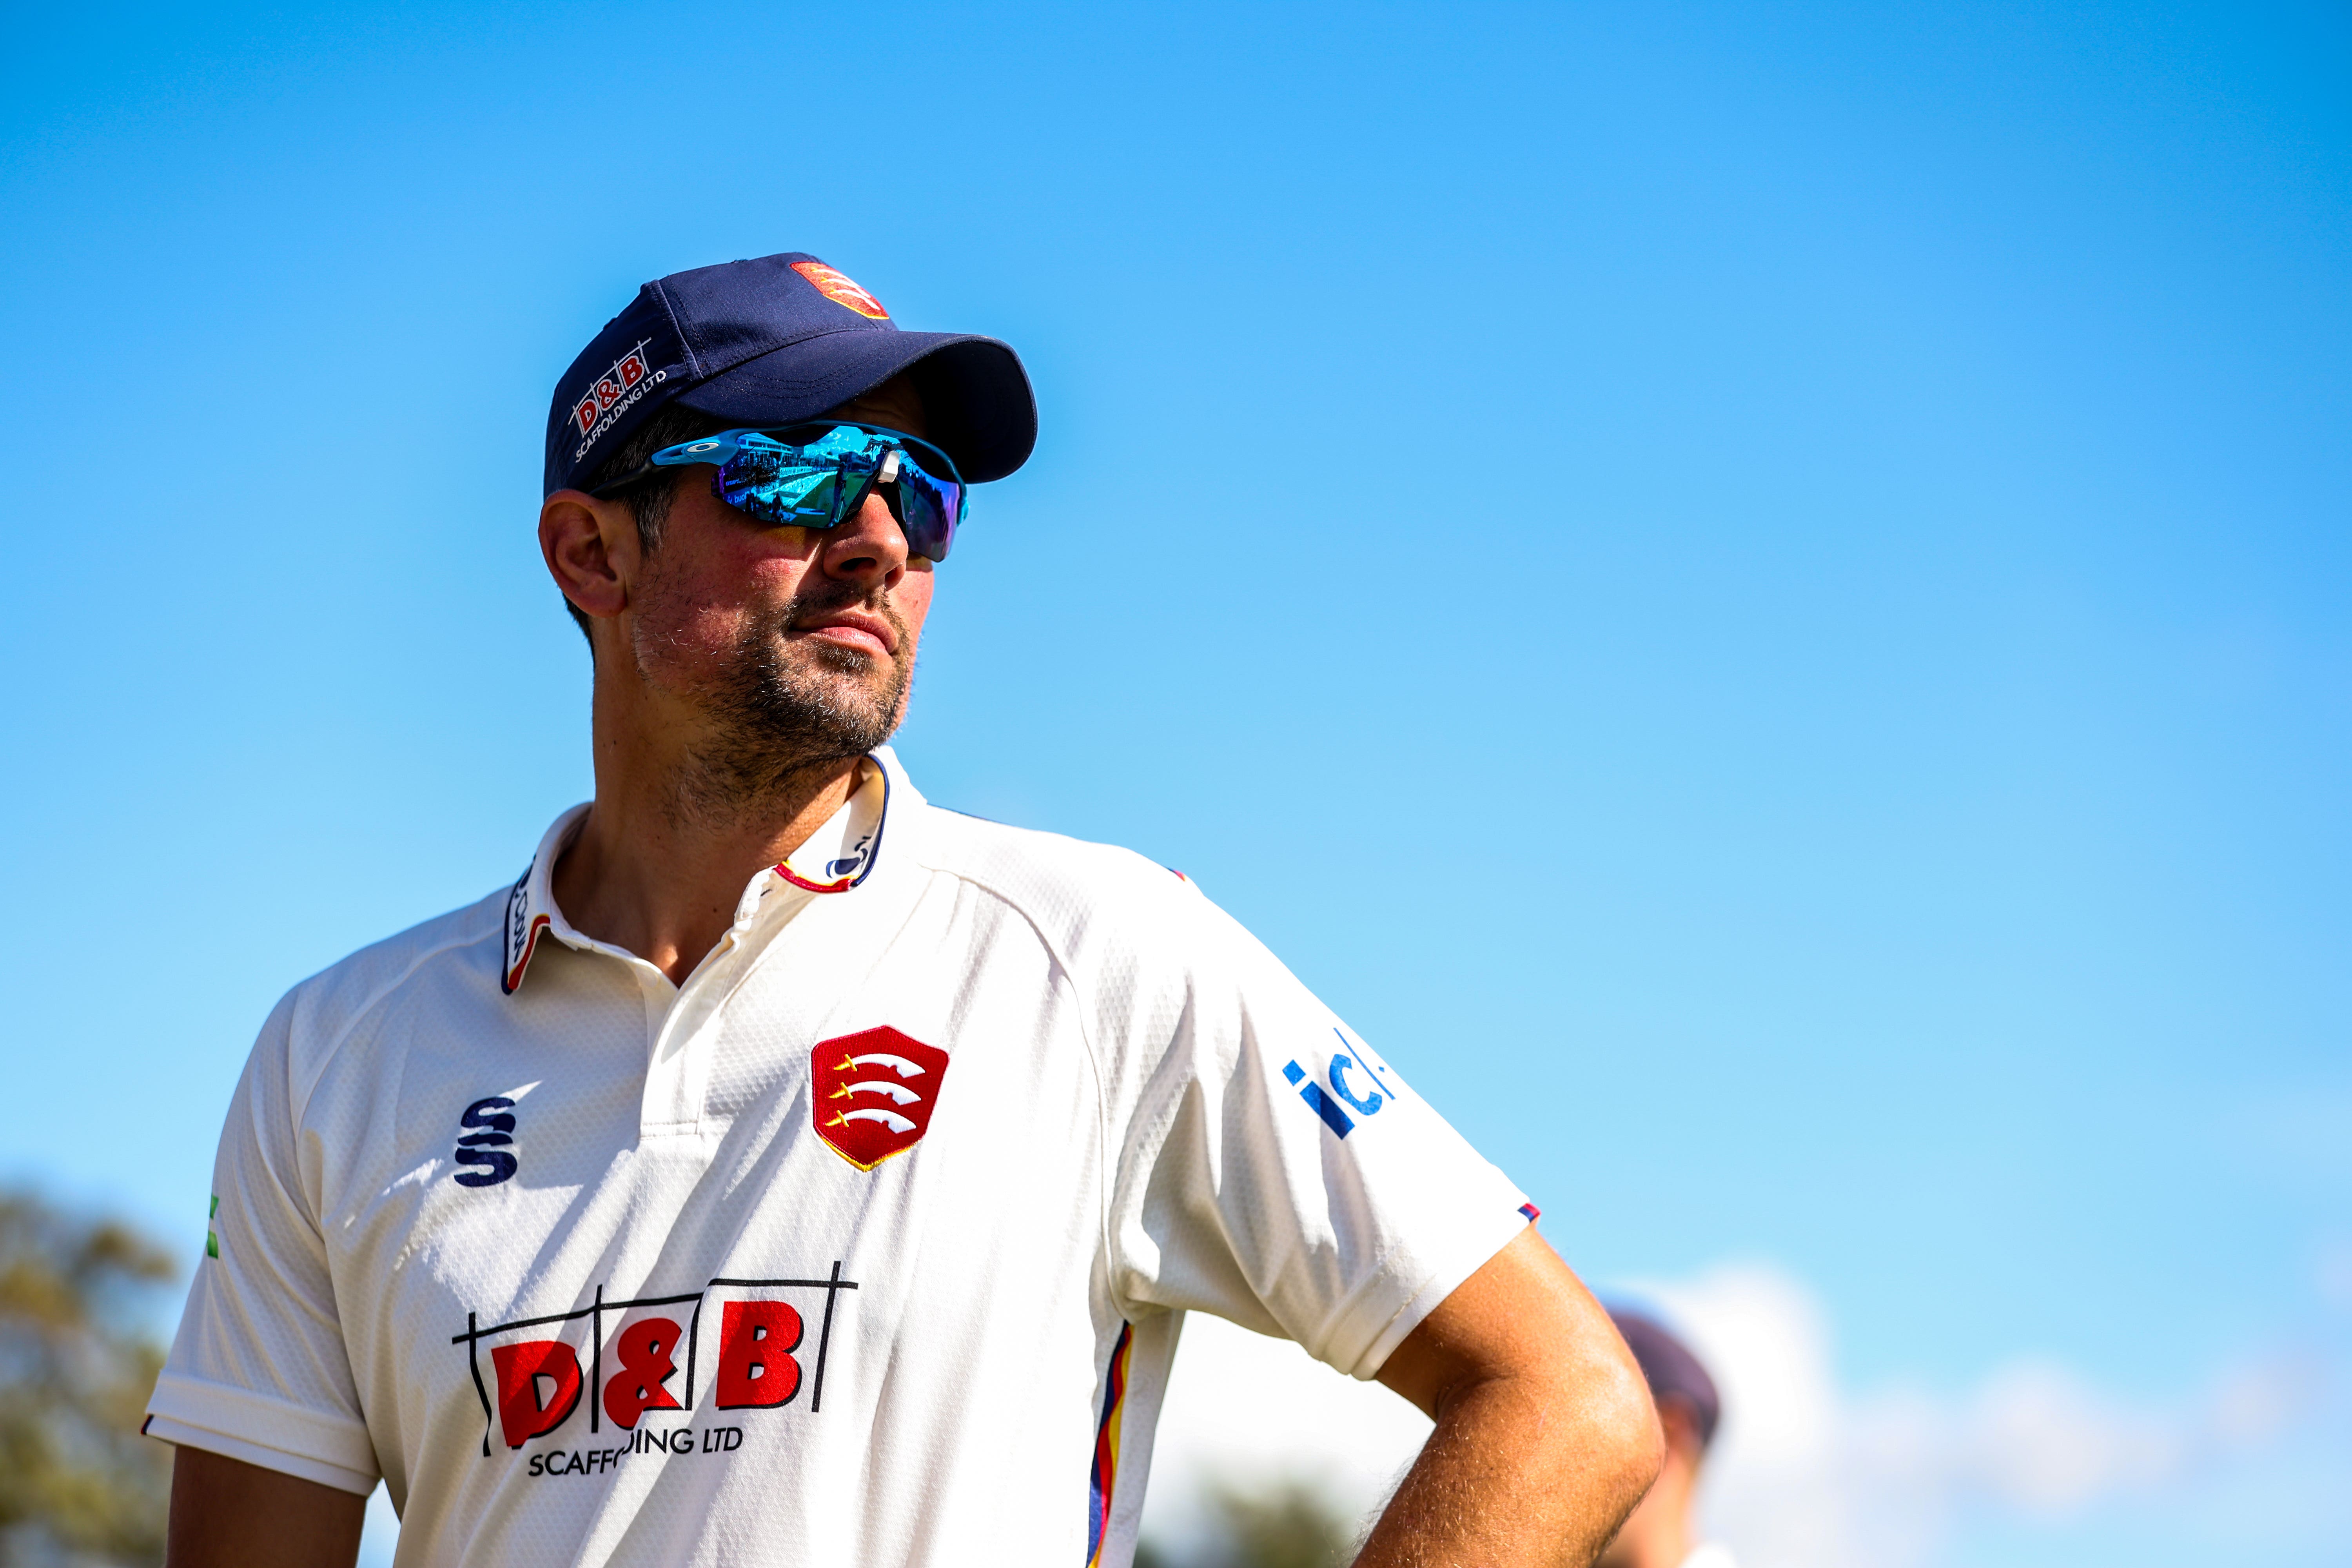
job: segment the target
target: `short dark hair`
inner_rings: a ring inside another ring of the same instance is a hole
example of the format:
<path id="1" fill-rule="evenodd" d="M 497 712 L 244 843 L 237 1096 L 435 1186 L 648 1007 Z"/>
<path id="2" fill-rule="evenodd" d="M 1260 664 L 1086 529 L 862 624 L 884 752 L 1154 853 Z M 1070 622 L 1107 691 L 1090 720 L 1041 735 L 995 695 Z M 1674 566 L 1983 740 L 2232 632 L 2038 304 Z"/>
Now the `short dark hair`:
<path id="1" fill-rule="evenodd" d="M 586 488 L 594 490 L 646 465 L 655 452 L 731 427 L 726 419 L 673 403 L 660 410 L 593 472 Z M 684 476 L 681 471 L 653 473 L 619 493 L 630 508 L 643 552 L 649 555 L 657 549 L 677 484 Z M 589 618 L 566 598 L 565 606 L 584 637 L 589 634 Z"/>
<path id="2" fill-rule="evenodd" d="M 1612 1309 L 1610 1315 L 1639 1365 L 1656 1402 L 1681 1401 L 1690 1415 L 1703 1452 L 1711 1443 L 1720 1419 L 1721 1403 L 1716 1384 L 1702 1363 L 1677 1337 L 1651 1317 L 1622 1309 Z"/>

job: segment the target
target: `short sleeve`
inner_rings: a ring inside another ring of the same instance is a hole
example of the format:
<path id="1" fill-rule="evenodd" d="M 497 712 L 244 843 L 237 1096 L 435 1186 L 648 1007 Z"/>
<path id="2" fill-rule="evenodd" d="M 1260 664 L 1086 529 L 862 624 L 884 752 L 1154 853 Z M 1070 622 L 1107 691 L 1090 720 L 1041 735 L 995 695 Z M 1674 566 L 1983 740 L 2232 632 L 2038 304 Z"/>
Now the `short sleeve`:
<path id="1" fill-rule="evenodd" d="M 148 1434 L 352 1492 L 367 1494 L 379 1479 L 379 1467 L 360 1407 L 335 1303 L 323 1237 L 303 1180 L 290 1080 L 294 1005 L 289 996 L 265 1025 L 231 1103 L 215 1163 L 207 1240 L 172 1349 L 149 1405 Z"/>
<path id="2" fill-rule="evenodd" d="M 1249 934 L 1204 898 L 1186 897 L 1190 910 L 1165 935 L 1181 949 L 1180 994 L 1135 1016 L 1160 1038 L 1131 1040 L 1111 1121 L 1123 1147 L 1108 1202 L 1112 1290 L 1129 1303 L 1213 1313 L 1256 1331 L 1295 1340 L 1318 1358 L 1359 1378 L 1372 1378 L 1395 1347 L 1445 1297 L 1517 1235 L 1534 1215 L 1524 1195 Z"/>

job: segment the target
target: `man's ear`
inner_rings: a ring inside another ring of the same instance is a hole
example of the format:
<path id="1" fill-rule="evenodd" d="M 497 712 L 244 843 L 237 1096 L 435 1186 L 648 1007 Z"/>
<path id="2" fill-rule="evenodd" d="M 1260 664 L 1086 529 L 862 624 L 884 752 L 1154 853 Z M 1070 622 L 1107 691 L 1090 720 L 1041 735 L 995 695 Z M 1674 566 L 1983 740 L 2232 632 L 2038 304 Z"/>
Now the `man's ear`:
<path id="1" fill-rule="evenodd" d="M 538 533 L 546 564 L 566 599 L 586 616 L 603 620 L 616 617 L 629 606 L 630 590 L 639 565 L 640 545 L 633 511 L 624 501 L 596 499 L 578 489 L 562 489 L 549 496 L 543 503 Z"/>
<path id="2" fill-rule="evenodd" d="M 1705 1447 L 1696 1418 L 1685 1399 L 1671 1394 L 1654 1403 L 1668 1452 L 1680 1457 L 1695 1471 L 1705 1456 Z"/>

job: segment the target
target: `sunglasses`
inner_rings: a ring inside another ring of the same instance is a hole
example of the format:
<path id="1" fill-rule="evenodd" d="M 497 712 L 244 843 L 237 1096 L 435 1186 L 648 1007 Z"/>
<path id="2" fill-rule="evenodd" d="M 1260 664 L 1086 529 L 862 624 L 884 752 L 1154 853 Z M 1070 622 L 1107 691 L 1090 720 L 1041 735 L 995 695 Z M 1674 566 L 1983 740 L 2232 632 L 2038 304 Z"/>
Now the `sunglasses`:
<path id="1" fill-rule="evenodd" d="M 651 476 L 660 468 L 713 463 L 712 493 L 725 503 L 767 523 L 830 530 L 851 518 L 877 489 L 906 534 L 910 553 L 936 562 L 945 560 L 965 508 L 967 492 L 956 466 L 940 448 L 902 432 L 857 423 L 824 421 L 772 430 L 735 429 L 664 448 L 640 468 L 595 489 L 602 498 Z"/>

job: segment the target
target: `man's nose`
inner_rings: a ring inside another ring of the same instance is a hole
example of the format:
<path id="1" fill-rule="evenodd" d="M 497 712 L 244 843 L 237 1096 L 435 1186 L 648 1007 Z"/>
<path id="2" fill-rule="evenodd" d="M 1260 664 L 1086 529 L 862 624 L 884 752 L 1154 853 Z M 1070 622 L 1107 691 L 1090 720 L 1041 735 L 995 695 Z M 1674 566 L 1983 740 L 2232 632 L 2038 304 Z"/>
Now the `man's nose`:
<path id="1" fill-rule="evenodd" d="M 867 493 L 856 513 L 825 532 L 820 556 L 824 574 L 843 580 L 862 582 L 869 587 L 893 587 L 906 571 L 910 551 L 904 532 L 878 489 Z"/>

